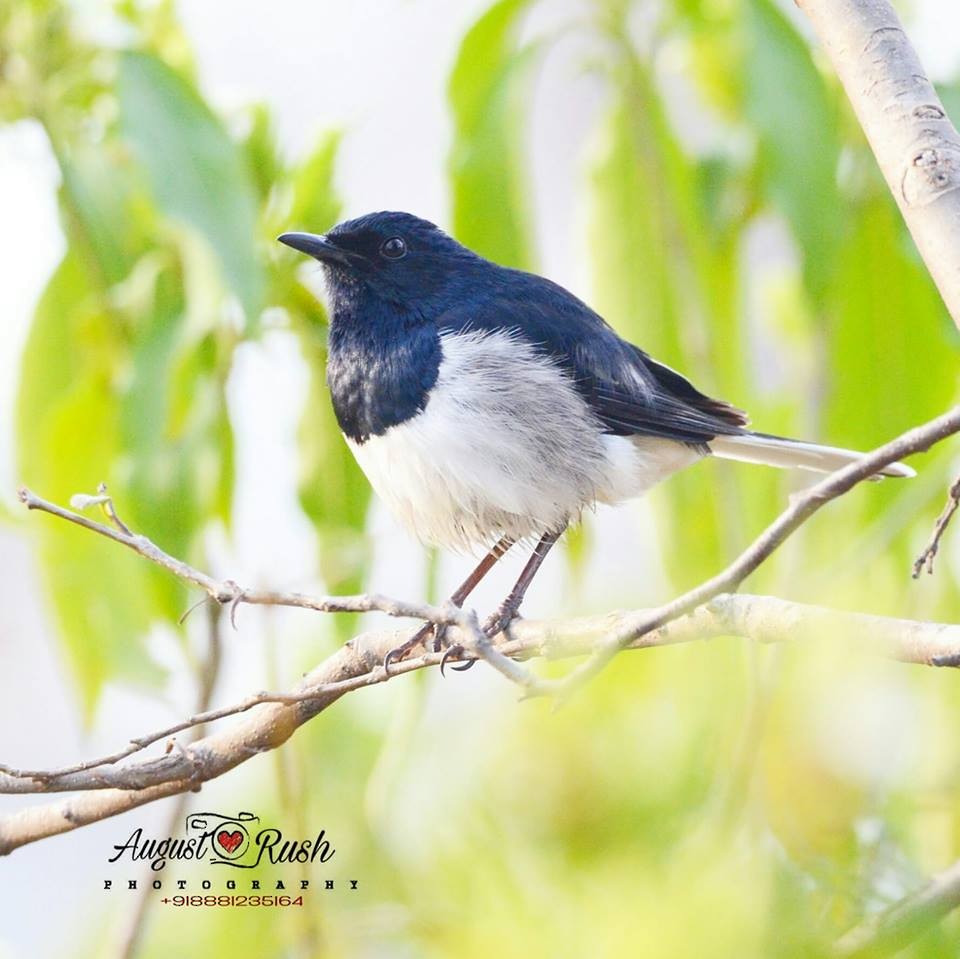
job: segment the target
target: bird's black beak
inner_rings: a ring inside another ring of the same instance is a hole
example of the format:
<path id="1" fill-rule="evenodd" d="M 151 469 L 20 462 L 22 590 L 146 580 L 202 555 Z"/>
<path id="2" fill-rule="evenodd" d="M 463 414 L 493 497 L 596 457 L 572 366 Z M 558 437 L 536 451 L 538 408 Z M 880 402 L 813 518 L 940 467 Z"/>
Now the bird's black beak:
<path id="1" fill-rule="evenodd" d="M 349 253 L 331 242 L 326 236 L 297 232 L 288 232 L 279 236 L 276 240 L 319 261 L 349 266 L 351 258 Z"/>

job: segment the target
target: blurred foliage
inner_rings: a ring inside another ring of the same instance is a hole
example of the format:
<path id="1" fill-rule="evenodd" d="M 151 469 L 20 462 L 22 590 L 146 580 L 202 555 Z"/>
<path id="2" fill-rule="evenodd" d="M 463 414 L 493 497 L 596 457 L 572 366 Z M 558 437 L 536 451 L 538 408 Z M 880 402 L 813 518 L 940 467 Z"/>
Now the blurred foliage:
<path id="1" fill-rule="evenodd" d="M 496 262 L 520 268 L 531 268 L 533 263 L 525 177 L 523 172 L 522 105 L 529 92 L 530 60 L 535 48 L 518 44 L 517 34 L 522 15 L 530 5 L 530 0 L 499 0 L 474 24 L 462 42 L 449 83 L 448 95 L 455 128 L 454 143 L 449 162 L 453 231 L 462 242 Z M 497 216 L 478 215 L 477 204 L 497 205 Z"/>
<path id="2" fill-rule="evenodd" d="M 265 309 L 278 307 L 301 340 L 313 381 L 310 402 L 325 412 L 330 405 L 322 398 L 326 316 L 299 278 L 295 257 L 274 255 L 272 239 L 293 221 L 319 230 L 333 224 L 338 208 L 330 176 L 337 140 L 327 135 L 299 165 L 282 156 L 266 109 L 257 105 L 238 116 L 221 116 L 207 103 L 196 83 L 188 48 L 170 4 L 123 4 L 117 11 L 132 35 L 127 49 L 95 47 L 72 25 L 69 8 L 52 0 L 0 7 L 0 51 L 4 74 L 0 114 L 7 123 L 31 119 L 42 124 L 61 172 L 60 206 L 68 250 L 40 302 L 24 354 L 17 414 L 20 477 L 60 502 L 105 480 L 132 524 L 173 553 L 203 564 L 203 536 L 212 523 L 230 525 L 233 490 L 233 440 L 225 390 L 238 344 L 258 336 Z M 188 601 L 183 588 L 170 577 L 87 536 L 43 524 L 38 529 L 44 574 L 86 711 L 92 711 L 104 682 L 117 678 L 156 683 L 163 677 L 142 646 L 151 625 L 177 630 Z M 321 565 L 332 589 L 358 588 L 367 556 L 360 538 L 368 497 L 366 484 L 333 430 L 329 415 L 303 417 L 304 509 L 317 523 Z"/>
<path id="3" fill-rule="evenodd" d="M 329 955 L 826 956 L 835 937 L 960 856 L 960 759 L 949 731 L 960 719 L 956 675 L 861 658 L 825 636 L 784 649 L 753 650 L 734 640 L 626 655 L 564 711 L 504 698 L 484 707 L 456 692 L 444 698 L 442 716 L 412 703 L 408 683 L 350 696 L 286 747 L 290 768 L 258 800 L 261 814 L 322 825 L 338 839 L 337 878 L 360 877 L 362 894 L 319 893 L 322 933 Z M 866 449 L 956 401 L 958 337 L 916 253 L 838 86 L 815 62 L 790 5 L 769 0 L 592 0 L 567 25 L 536 26 L 551 0 L 497 0 L 465 32 L 446 89 L 454 133 L 448 161 L 453 232 L 496 261 L 530 268 L 538 262 L 528 138 L 540 63 L 572 32 L 584 42 L 584 61 L 602 90 L 577 194 L 587 211 L 577 252 L 589 261 L 593 304 L 623 333 L 712 392 L 750 410 L 759 429 Z M 67 251 L 39 303 L 23 359 L 17 420 L 21 479 L 57 501 L 106 480 L 133 523 L 172 552 L 203 563 L 206 531 L 231 524 L 233 441 L 225 394 L 236 350 L 278 323 L 298 344 L 310 380 L 299 432 L 299 502 L 315 528 L 324 588 L 360 590 L 373 553 L 365 531 L 369 491 L 335 428 L 324 381 L 326 315 L 289 256 L 271 242 L 285 228 L 324 230 L 341 212 L 332 184 L 340 137 L 329 133 L 298 163 L 281 152 L 269 109 L 259 104 L 228 115 L 205 99 L 172 3 L 119 5 L 127 39 L 121 47 L 97 45 L 76 28 L 70 6 L 53 0 L 0 5 L 0 119 L 42 123 L 61 172 L 60 201 Z M 812 522 L 750 580 L 752 590 L 900 616 L 957 620 L 957 552 L 943 554 L 936 578 L 912 584 L 908 568 L 940 506 L 952 467 L 948 446 L 919 459 L 918 480 L 861 487 Z M 66 649 L 88 712 L 105 681 L 163 682 L 143 643 L 157 623 L 171 630 L 188 601 L 179 586 L 111 546 L 58 524 L 36 524 L 40 556 Z M 665 583 L 648 585 L 625 563 L 617 601 L 636 605 L 663 598 L 717 570 L 774 516 L 803 477 L 709 461 L 651 494 Z M 151 930 L 146 955 L 169 956 L 188 936 L 198 954 L 221 956 L 319 954 L 309 923 L 276 910 L 197 911 Z M 955 953 L 960 924 L 954 917 L 904 951 L 914 959 Z M 581 585 L 596 557 L 582 537 L 567 577 Z M 945 103 L 960 104 L 957 85 L 944 85 Z"/>

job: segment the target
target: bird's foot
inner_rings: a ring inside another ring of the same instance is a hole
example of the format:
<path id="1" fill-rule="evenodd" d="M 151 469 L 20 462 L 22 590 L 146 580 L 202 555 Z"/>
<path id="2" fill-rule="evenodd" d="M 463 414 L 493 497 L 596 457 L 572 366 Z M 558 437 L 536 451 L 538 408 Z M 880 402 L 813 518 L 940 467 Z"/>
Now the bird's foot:
<path id="1" fill-rule="evenodd" d="M 465 652 L 465 648 L 460 644 L 450 644 L 445 650 L 440 662 L 440 671 L 442 676 L 445 675 L 445 670 L 448 660 L 458 658 Z M 476 661 L 475 659 L 470 659 L 449 667 L 454 670 L 461 672 L 466 671 L 473 667 Z"/>
<path id="2" fill-rule="evenodd" d="M 445 650 L 439 665 L 441 676 L 445 676 L 445 670 L 449 660 L 459 658 L 465 651 L 464 647 L 459 643 L 450 644 L 446 642 L 447 627 L 444 625 L 439 627 L 433 644 L 435 653 L 445 646 Z M 470 659 L 456 665 L 450 666 L 453 670 L 461 672 L 469 670 L 475 663 L 476 659 Z"/>
<path id="3" fill-rule="evenodd" d="M 488 617 L 483 625 L 482 631 L 491 642 L 498 634 L 505 632 L 513 621 L 519 617 L 519 603 L 506 601 Z"/>
<path id="4" fill-rule="evenodd" d="M 482 627 L 482 631 L 487 638 L 491 640 L 508 629 L 510 625 L 519 615 L 519 604 L 505 602 L 494 613 L 489 616 Z M 447 646 L 440 663 L 440 671 L 443 676 L 447 661 L 460 656 L 466 651 L 461 644 L 453 644 Z M 450 667 L 457 671 L 465 671 L 471 668 L 478 660 L 471 659 Z M 435 641 L 434 650 L 438 651 L 443 641 L 443 632 Z"/>
<path id="5" fill-rule="evenodd" d="M 383 662 L 384 669 L 389 672 L 391 664 L 402 660 L 414 649 L 421 645 L 426 649 L 428 645 L 429 636 L 433 635 L 433 640 L 429 645 L 433 652 L 438 652 L 446 647 L 440 663 L 440 671 L 443 676 L 449 659 L 458 657 L 464 653 L 464 647 L 459 644 L 446 644 L 447 624 L 424 623 L 411 638 L 399 646 L 389 651 L 385 656 Z M 459 665 L 450 667 L 457 671 L 465 671 L 474 665 L 475 660 L 468 660 Z"/>
<path id="6" fill-rule="evenodd" d="M 499 634 L 505 631 L 518 616 L 518 605 L 505 603 L 489 616 L 482 627 L 482 631 L 487 638 L 491 640 Z M 464 653 L 464 647 L 459 644 L 448 645 L 441 660 L 440 668 L 442 676 L 448 659 L 458 657 Z M 471 659 L 450 667 L 457 671 L 465 671 L 471 668 L 478 660 Z"/>
<path id="7" fill-rule="evenodd" d="M 431 634 L 435 634 L 434 648 L 437 649 L 446 628 L 430 622 L 426 622 L 409 639 L 400 645 L 388 651 L 384 657 L 382 665 L 385 671 L 389 673 L 391 664 L 402 660 L 413 650 L 422 644 L 426 649 L 426 643 Z"/>

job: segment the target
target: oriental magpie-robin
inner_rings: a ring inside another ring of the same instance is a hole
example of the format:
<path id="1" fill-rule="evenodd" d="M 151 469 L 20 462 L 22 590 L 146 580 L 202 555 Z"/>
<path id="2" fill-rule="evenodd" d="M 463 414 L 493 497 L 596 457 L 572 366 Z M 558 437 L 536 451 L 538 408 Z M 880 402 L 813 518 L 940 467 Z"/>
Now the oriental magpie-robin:
<path id="1" fill-rule="evenodd" d="M 327 378 L 339 426 L 373 488 L 403 523 L 425 542 L 464 551 L 486 548 L 489 553 L 450 599 L 459 606 L 510 545 L 523 541 L 538 542 L 515 587 L 483 628 L 492 637 L 515 617 L 531 580 L 554 542 L 585 507 L 637 497 L 666 477 L 708 455 L 772 466 L 830 472 L 856 459 L 860 453 L 753 432 L 743 411 L 699 392 L 687 379 L 620 337 L 598 314 L 562 287 L 542 277 L 492 263 L 458 243 L 433 224 L 403 212 L 379 212 L 341 223 L 324 235 L 285 233 L 278 240 L 322 263 L 331 307 Z M 385 667 L 427 639 L 433 628 L 428 624 L 386 658 Z M 882 475 L 906 477 L 914 472 L 900 463 L 884 468 Z"/>

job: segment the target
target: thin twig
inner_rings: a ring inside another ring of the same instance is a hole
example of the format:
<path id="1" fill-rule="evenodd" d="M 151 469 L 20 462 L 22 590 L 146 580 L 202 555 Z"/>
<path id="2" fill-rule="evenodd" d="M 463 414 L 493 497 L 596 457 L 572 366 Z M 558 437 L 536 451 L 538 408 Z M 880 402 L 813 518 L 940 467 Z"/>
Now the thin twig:
<path id="1" fill-rule="evenodd" d="M 935 664 L 944 657 L 960 652 L 960 626 L 920 622 L 859 613 L 842 612 L 765 596 L 725 595 L 658 630 L 636 638 L 628 648 L 654 648 L 725 636 L 739 636 L 765 645 L 827 634 L 867 643 L 867 648 L 910 663 Z M 168 728 L 136 738 L 137 748 L 129 746 L 112 754 L 71 766 L 48 770 L 0 769 L 0 793 L 32 793 L 141 787 L 162 783 L 165 776 L 182 775 L 190 760 L 187 750 L 176 753 L 178 762 L 158 771 L 147 760 L 141 765 L 120 766 L 118 762 L 147 747 L 191 727 L 241 713 L 270 702 L 290 706 L 328 699 L 360 687 L 385 682 L 393 676 L 439 664 L 443 653 L 431 653 L 394 664 L 387 674 L 378 663 L 374 669 L 347 678 L 304 686 L 292 692 L 258 693 L 228 707 L 200 712 Z M 629 611 L 561 621 L 520 620 L 511 625 L 509 640 L 502 636 L 495 651 L 509 662 L 539 656 L 555 659 L 591 653 L 599 639 L 647 611 Z M 372 658 L 396 645 L 404 634 L 391 631 L 361 634 L 347 645 L 364 649 Z M 451 627 L 451 638 L 455 643 L 466 639 L 458 627 Z M 320 669 L 338 658 L 338 651 Z"/>
<path id="2" fill-rule="evenodd" d="M 797 0 L 830 58 L 919 251 L 955 323 L 960 328 L 960 138 L 890 2 L 882 0 Z M 867 923 L 845 936 L 837 948 L 841 955 L 884 955 L 902 948 L 934 921 L 960 904 L 960 863 L 934 881 L 920 895 L 903 900 L 875 925 Z M 960 500 L 960 478 L 950 490 L 950 501 L 937 523 L 931 542 L 915 563 L 913 574 L 916 579 L 925 564 L 931 574 L 940 539 Z M 960 665 L 957 654 L 939 659 L 944 664 Z"/>
<path id="3" fill-rule="evenodd" d="M 42 510 L 121 543 L 202 588 L 221 604 L 252 603 L 293 606 L 323 611 L 378 611 L 448 624 L 465 650 L 461 658 L 482 658 L 533 695 L 566 691 L 626 646 L 662 645 L 712 635 L 731 634 L 782 639 L 794 636 L 805 626 L 800 608 L 790 603 L 796 616 L 784 616 L 786 632 L 762 617 L 733 622 L 741 601 L 715 599 L 721 590 L 734 588 L 798 526 L 825 504 L 889 463 L 923 449 L 960 430 L 960 406 L 871 453 L 804 492 L 725 572 L 661 608 L 604 618 L 600 625 L 608 637 L 597 646 L 594 634 L 574 636 L 557 645 L 555 635 L 562 635 L 568 624 L 550 624 L 533 640 L 522 621 L 512 625 L 507 640 L 492 644 L 479 628 L 476 614 L 449 606 L 437 607 L 370 596 L 313 598 L 302 594 L 246 590 L 229 581 L 222 582 L 164 553 L 146 538 L 95 522 L 48 502 L 23 489 L 20 497 L 29 508 Z M 300 726 L 348 691 L 388 680 L 392 675 L 439 664 L 441 653 L 430 653 L 395 664 L 389 673 L 382 668 L 383 655 L 398 642 L 393 632 L 355 638 L 286 693 L 260 693 L 230 707 L 202 712 L 176 725 L 134 741 L 111 756 L 58 771 L 0 769 L 0 792 L 17 793 L 86 790 L 65 803 L 33 807 L 0 819 L 0 855 L 31 841 L 81 826 L 168 795 L 196 788 L 262 751 L 277 748 Z M 893 654 L 907 661 L 933 663 L 948 661 L 960 651 L 955 627 L 868 618 L 857 627 L 882 633 L 893 646 Z M 122 765 L 118 762 L 148 745 L 195 725 L 250 710 L 252 714 L 231 727 L 161 756 Z M 559 649 L 565 655 L 594 651 L 585 664 L 572 672 L 566 683 L 554 684 L 533 678 L 516 660 L 541 652 L 547 656 Z M 767 598 L 761 602 L 775 605 L 784 601 Z M 688 613 L 682 623 L 671 622 Z"/>
<path id="4" fill-rule="evenodd" d="M 897 953 L 930 927 L 960 905 L 960 861 L 933 877 L 920 889 L 897 902 L 883 912 L 871 917 L 850 930 L 836 943 L 835 953 L 845 959 L 870 956 L 874 959 Z"/>
<path id="5" fill-rule="evenodd" d="M 399 674 L 439 664 L 442 653 L 431 653 L 395 664 L 388 675 L 382 668 L 383 655 L 399 641 L 397 632 L 380 632 L 358 635 L 307 675 L 291 693 L 257 701 L 258 710 L 228 728 L 159 757 L 110 770 L 111 783 L 101 783 L 107 768 L 59 776 L 53 770 L 38 780 L 0 776 L 0 793 L 87 790 L 74 797 L 0 817 L 0 856 L 39 839 L 66 832 L 170 795 L 196 789 L 262 752 L 280 747 L 292 733 L 351 689 L 382 682 Z M 635 639 L 630 648 L 644 648 L 738 634 L 763 643 L 787 641 L 815 635 L 844 636 L 908 663 L 932 663 L 938 656 L 960 650 L 960 626 L 921 623 L 855 613 L 842 613 L 774 598 L 741 595 L 718 598 L 684 618 Z M 503 656 L 522 658 L 538 655 L 554 658 L 586 652 L 621 621 L 637 617 L 635 612 L 557 622 L 516 621 L 511 628 L 512 639 L 497 649 Z M 245 703 L 232 710 L 252 708 Z M 462 638 L 454 628 L 453 640 Z"/>
<path id="6" fill-rule="evenodd" d="M 960 475 L 949 489 L 947 501 L 940 515 L 936 521 L 930 541 L 914 562 L 912 576 L 917 579 L 925 567 L 928 574 L 932 575 L 934 571 L 934 560 L 938 552 L 941 539 L 954 514 L 960 506 Z"/>
<path id="7" fill-rule="evenodd" d="M 821 508 L 862 482 L 875 476 L 883 467 L 908 456 L 928 449 L 937 442 L 960 431 L 960 405 L 923 425 L 910 430 L 830 475 L 793 498 L 791 504 L 773 523 L 769 525 L 738 558 L 719 574 L 655 610 L 645 613 L 609 636 L 591 657 L 563 679 L 551 682 L 541 681 L 533 692 L 565 698 L 603 669 L 617 653 L 637 638 L 691 611 L 719 594 L 733 591 L 797 529 Z"/>
<path id="8" fill-rule="evenodd" d="M 147 927 L 155 898 L 150 880 L 152 871 L 147 864 L 133 907 L 123 916 L 123 922 L 115 955 L 119 959 L 133 959 L 137 954 Z M 197 670 L 196 712 L 202 712 L 208 709 L 219 677 L 222 660 L 222 646 L 220 634 L 221 607 L 210 606 L 206 625 L 206 652 Z M 167 828 L 161 832 L 166 835 L 173 835 L 186 815 L 192 793 L 184 792 L 176 797 L 167 814 Z M 129 533 L 115 512 L 111 502 L 107 513 L 114 523 Z M 198 725 L 190 733 L 195 740 L 203 735 L 203 725 Z M 105 484 L 100 484 L 101 495 L 106 493 Z"/>
<path id="9" fill-rule="evenodd" d="M 117 542 L 167 570 L 177 577 L 202 589 L 215 601 L 224 606 L 244 604 L 293 607 L 328 613 L 381 611 L 393 617 L 418 619 L 443 624 L 451 624 L 459 619 L 459 610 L 422 603 L 406 602 L 375 594 L 333 597 L 315 597 L 297 592 L 282 592 L 244 588 L 231 580 L 219 580 L 168 554 L 145 536 L 131 532 L 125 525 L 109 526 L 45 500 L 24 487 L 18 491 L 19 500 L 30 510 L 42 511 Z M 105 504 L 105 498 L 81 496 L 73 499 L 86 505 Z M 111 523 L 117 514 L 111 506 Z"/>
<path id="10" fill-rule="evenodd" d="M 450 626 L 459 626 L 464 634 L 467 648 L 513 682 L 530 689 L 537 687 L 537 678 L 516 663 L 507 660 L 494 649 L 483 632 L 474 612 L 449 604 L 439 607 L 424 603 L 411 603 L 375 594 L 335 597 L 314 597 L 298 592 L 282 592 L 244 588 L 232 580 L 219 580 L 168 554 L 146 537 L 132 532 L 119 518 L 102 482 L 96 496 L 75 495 L 71 501 L 79 506 L 102 505 L 113 525 L 107 526 L 45 500 L 24 487 L 18 491 L 19 499 L 31 510 L 40 510 L 116 541 L 181 578 L 205 590 L 211 599 L 229 608 L 231 625 L 236 626 L 235 613 L 240 604 L 294 607 L 327 613 L 380 611 L 396 618 L 412 618 Z M 250 702 L 245 709 L 262 702 L 281 701 L 275 694 L 261 694 L 265 697 Z M 142 747 L 134 740 L 126 749 L 125 756 Z M 184 727 L 170 727 L 168 735 Z"/>

